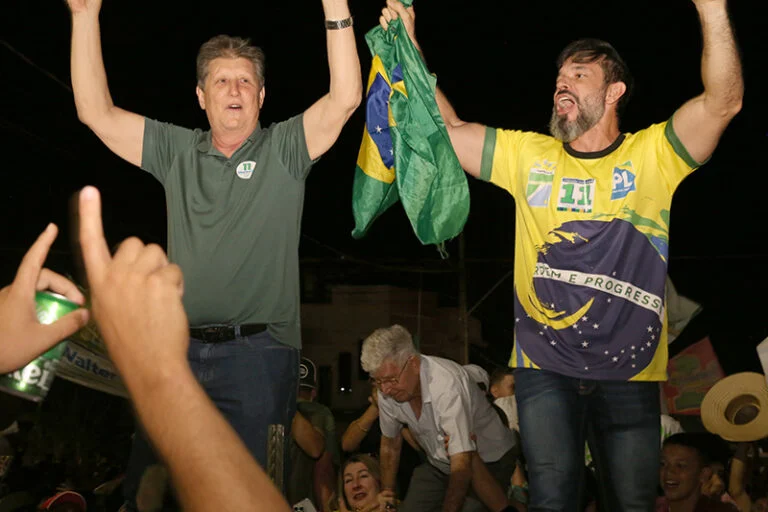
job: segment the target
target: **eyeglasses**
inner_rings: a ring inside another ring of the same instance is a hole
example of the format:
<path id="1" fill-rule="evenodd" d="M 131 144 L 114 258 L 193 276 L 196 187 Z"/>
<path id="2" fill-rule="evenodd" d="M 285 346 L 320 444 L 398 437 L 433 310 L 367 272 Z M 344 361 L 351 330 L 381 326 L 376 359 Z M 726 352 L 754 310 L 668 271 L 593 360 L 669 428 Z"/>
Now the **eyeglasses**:
<path id="1" fill-rule="evenodd" d="M 397 377 L 388 377 L 381 379 L 371 378 L 370 381 L 374 385 L 380 390 L 387 384 L 393 385 L 397 384 L 409 362 L 413 356 L 409 356 L 403 365 Z"/>

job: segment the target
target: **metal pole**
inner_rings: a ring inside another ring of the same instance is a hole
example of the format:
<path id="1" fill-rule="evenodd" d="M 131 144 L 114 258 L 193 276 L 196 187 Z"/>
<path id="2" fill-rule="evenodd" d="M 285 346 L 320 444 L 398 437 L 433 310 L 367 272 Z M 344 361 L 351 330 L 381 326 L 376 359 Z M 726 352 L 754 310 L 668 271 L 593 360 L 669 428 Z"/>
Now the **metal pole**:
<path id="1" fill-rule="evenodd" d="M 459 327 L 460 337 L 462 344 L 462 356 L 463 364 L 469 364 L 469 346 L 468 325 L 467 302 L 466 268 L 465 253 L 465 245 L 464 234 L 462 230 L 459 236 L 459 319 Z"/>

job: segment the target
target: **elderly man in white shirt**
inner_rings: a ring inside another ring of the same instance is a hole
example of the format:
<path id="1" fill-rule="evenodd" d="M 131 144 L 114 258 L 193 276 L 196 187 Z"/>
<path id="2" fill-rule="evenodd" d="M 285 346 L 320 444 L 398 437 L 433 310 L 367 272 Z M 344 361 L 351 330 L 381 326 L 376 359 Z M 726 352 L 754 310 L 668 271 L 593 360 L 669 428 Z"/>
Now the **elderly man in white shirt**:
<path id="1" fill-rule="evenodd" d="M 398 324 L 373 332 L 363 343 L 361 358 L 362 368 L 371 375 L 378 389 L 381 433 L 381 488 L 393 490 L 402 441 L 401 430 L 405 424 L 422 447 L 428 460 L 414 471 L 407 496 L 398 508 L 399 512 L 426 512 L 430 511 L 463 512 L 488 510 L 470 490 L 470 484 L 492 512 L 506 509 L 506 499 L 496 500 L 497 496 L 505 496 L 519 451 L 513 436 L 476 383 L 476 376 L 472 376 L 458 363 L 443 358 L 420 355 L 414 347 L 410 333 Z"/>

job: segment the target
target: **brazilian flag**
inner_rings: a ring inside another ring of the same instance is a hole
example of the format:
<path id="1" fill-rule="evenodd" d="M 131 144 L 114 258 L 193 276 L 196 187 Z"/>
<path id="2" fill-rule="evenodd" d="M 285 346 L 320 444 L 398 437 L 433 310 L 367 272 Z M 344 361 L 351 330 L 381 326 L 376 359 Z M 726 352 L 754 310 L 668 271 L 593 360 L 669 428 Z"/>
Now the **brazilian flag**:
<path id="1" fill-rule="evenodd" d="M 353 211 L 355 226 L 351 236 L 358 238 L 364 236 L 375 219 L 400 199 L 414 231 L 422 244 L 440 244 L 457 236 L 463 228 L 469 212 L 469 195 L 466 177 L 454 151 L 435 99 L 436 78 L 430 74 L 399 19 L 391 22 L 387 31 L 378 26 L 366 33 L 366 41 L 373 57 L 366 95 L 366 122 L 357 162 L 353 188 Z"/>

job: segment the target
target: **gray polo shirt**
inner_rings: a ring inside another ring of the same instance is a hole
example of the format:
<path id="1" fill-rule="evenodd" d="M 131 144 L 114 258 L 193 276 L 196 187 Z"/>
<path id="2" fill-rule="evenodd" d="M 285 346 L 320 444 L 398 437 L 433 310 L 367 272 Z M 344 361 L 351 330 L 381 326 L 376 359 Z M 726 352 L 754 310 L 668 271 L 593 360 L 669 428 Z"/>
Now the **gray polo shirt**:
<path id="1" fill-rule="evenodd" d="M 511 432 L 502 422 L 483 392 L 464 367 L 453 361 L 437 357 L 421 355 L 420 383 L 423 404 L 421 417 L 417 419 L 409 403 L 400 403 L 379 393 L 380 426 L 383 436 L 394 438 L 400 431 L 403 425 L 408 425 L 409 429 L 423 448 L 430 463 L 445 474 L 451 473 L 449 455 L 476 450 L 484 462 L 495 462 L 514 446 L 515 441 Z M 444 445 L 445 433 L 450 436 L 447 454 Z M 472 433 L 477 437 L 476 442 L 471 439 Z"/>
<path id="2" fill-rule="evenodd" d="M 230 159 L 212 147 L 210 131 L 192 130 L 146 118 L 141 167 L 157 178 L 165 188 L 168 223 L 168 252 L 170 260 L 180 266 L 184 275 L 184 305 L 191 325 L 266 323 L 277 340 L 300 349 L 298 252 L 305 180 L 313 163 L 308 154 L 301 114 L 288 120 L 263 129 L 260 124 Z"/>

